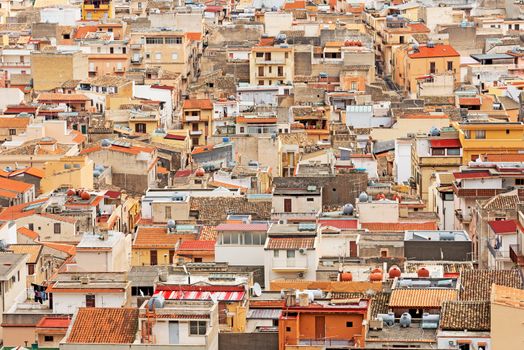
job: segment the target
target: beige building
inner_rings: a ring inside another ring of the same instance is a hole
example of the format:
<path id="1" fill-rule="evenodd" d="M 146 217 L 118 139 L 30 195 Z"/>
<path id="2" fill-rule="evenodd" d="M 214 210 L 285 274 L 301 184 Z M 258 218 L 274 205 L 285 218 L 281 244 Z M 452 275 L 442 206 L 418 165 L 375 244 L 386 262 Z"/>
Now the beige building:
<path id="1" fill-rule="evenodd" d="M 491 339 L 492 349 L 519 350 L 524 348 L 524 306 L 521 301 L 524 300 L 524 290 L 493 284 L 491 295 Z"/>
<path id="2" fill-rule="evenodd" d="M 213 105 L 210 99 L 189 99 L 184 101 L 183 105 L 182 124 L 182 128 L 189 131 L 192 143 L 192 146 L 206 145 L 208 138 L 212 133 L 211 126 L 213 114 Z"/>
<path id="3" fill-rule="evenodd" d="M 44 177 L 41 181 L 40 187 L 42 193 L 48 193 L 56 189 L 61 186 L 67 186 L 71 188 L 76 188 L 93 189 L 93 176 L 94 162 L 86 156 L 75 156 L 73 157 L 64 157 L 55 161 L 49 161 L 44 164 Z"/>
<path id="4" fill-rule="evenodd" d="M 294 49 L 284 44 L 271 46 L 256 46 L 252 48 L 250 56 L 250 83 L 253 85 L 257 85 L 261 86 L 291 84 L 294 79 Z"/>
<path id="5" fill-rule="evenodd" d="M 64 52 L 54 51 L 52 52 L 33 52 L 31 55 L 31 69 L 33 80 L 33 88 L 37 91 L 44 91 L 53 89 L 62 86 L 63 83 L 70 80 L 83 80 L 88 78 L 88 59 L 86 55 L 79 51 L 73 52 Z"/>
<path id="6" fill-rule="evenodd" d="M 26 265 L 30 255 L 24 254 L 4 253 L 0 255 L 0 285 L 1 289 L 0 298 L 0 321 L 3 321 L 4 313 L 17 302 L 22 301 L 26 299 L 26 282 L 27 270 Z M 3 338 L 3 328 L 0 326 L 0 338 Z"/>

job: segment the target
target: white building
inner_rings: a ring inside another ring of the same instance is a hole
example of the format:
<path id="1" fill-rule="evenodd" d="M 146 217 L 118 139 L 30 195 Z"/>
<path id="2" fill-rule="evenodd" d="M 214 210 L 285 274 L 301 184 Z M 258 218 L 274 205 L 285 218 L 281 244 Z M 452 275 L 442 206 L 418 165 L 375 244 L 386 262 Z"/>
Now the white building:
<path id="1" fill-rule="evenodd" d="M 81 7 L 47 7 L 40 9 L 40 21 L 43 23 L 54 23 L 58 24 L 62 26 L 75 26 L 78 24 L 76 22 L 81 20 Z"/>
<path id="2" fill-rule="evenodd" d="M 129 271 L 131 264 L 131 251 L 132 235 L 126 235 L 120 232 L 115 231 L 111 231 L 103 234 L 95 234 L 85 233 L 80 242 L 76 247 L 76 259 L 78 271 L 101 272 L 125 272 Z"/>
<path id="3" fill-rule="evenodd" d="M 264 223 L 227 223 L 216 226 L 216 229 L 218 233 L 215 250 L 215 261 L 220 262 L 226 262 L 230 265 L 235 266 L 264 266 L 265 261 L 264 256 L 264 246 L 268 229 L 268 225 Z"/>
<path id="4" fill-rule="evenodd" d="M 295 279 L 316 280 L 316 271 L 319 259 L 318 247 L 319 237 L 319 227 L 315 224 L 273 224 L 268 232 L 268 237 L 264 246 L 265 254 L 265 281 L 266 289 L 270 287 L 270 282 L 279 279 Z"/>
<path id="5" fill-rule="evenodd" d="M 322 188 L 315 186 L 308 186 L 305 188 L 276 188 L 273 190 L 272 205 L 272 219 L 277 220 L 287 220 L 293 218 L 315 218 L 322 210 Z"/>
<path id="6" fill-rule="evenodd" d="M 393 171 L 395 178 L 395 183 L 400 184 L 407 182 L 412 175 L 411 159 L 412 147 L 412 138 L 401 138 L 395 140 L 395 146 L 394 167 Z"/>
<path id="7" fill-rule="evenodd" d="M 134 85 L 134 97 L 156 101 L 161 101 L 160 116 L 161 126 L 165 128 L 171 128 L 173 120 L 173 99 L 172 90 L 168 87 L 159 86 L 151 85 Z"/>

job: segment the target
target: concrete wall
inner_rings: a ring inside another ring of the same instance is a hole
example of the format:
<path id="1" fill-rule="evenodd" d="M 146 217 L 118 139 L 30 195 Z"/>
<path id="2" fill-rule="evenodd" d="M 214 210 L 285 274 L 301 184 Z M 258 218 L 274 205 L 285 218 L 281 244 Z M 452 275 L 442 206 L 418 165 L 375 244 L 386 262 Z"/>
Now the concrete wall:
<path id="1" fill-rule="evenodd" d="M 449 261 L 470 261 L 472 258 L 472 243 L 469 241 L 435 241 L 431 242 L 423 241 L 405 241 L 404 244 L 405 257 L 409 260 L 426 260 Z"/>
<path id="2" fill-rule="evenodd" d="M 278 332 L 273 333 L 219 333 L 219 350 L 243 350 L 247 349 L 254 350 L 278 350 Z"/>

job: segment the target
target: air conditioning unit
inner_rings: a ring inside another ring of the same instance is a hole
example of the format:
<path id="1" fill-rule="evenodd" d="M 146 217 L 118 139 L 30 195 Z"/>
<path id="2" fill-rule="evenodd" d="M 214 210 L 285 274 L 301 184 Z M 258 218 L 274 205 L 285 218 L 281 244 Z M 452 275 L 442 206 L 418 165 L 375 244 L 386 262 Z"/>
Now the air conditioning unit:
<path id="1" fill-rule="evenodd" d="M 304 273 L 303 272 L 299 272 L 298 274 L 298 278 L 303 278 L 304 277 Z"/>
<path id="2" fill-rule="evenodd" d="M 308 251 L 304 248 L 300 248 L 299 251 L 300 254 L 305 255 L 307 252 Z"/>

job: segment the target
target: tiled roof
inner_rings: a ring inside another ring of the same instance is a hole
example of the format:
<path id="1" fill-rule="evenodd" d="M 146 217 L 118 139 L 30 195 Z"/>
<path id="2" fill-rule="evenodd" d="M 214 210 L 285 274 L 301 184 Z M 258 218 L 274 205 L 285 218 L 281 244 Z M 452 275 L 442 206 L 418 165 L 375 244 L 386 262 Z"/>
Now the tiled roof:
<path id="1" fill-rule="evenodd" d="M 489 221 L 488 224 L 495 234 L 516 234 L 517 232 L 517 221 L 515 220 L 492 220 L 494 221 Z"/>
<path id="2" fill-rule="evenodd" d="M 41 213 L 40 216 L 53 220 L 58 221 L 66 222 L 67 223 L 74 224 L 78 221 L 75 217 L 56 215 L 58 214 L 45 213 Z"/>
<path id="3" fill-rule="evenodd" d="M 23 235 L 33 240 L 34 240 L 38 239 L 39 235 L 38 233 L 25 227 L 18 227 L 17 230 L 18 233 Z"/>
<path id="4" fill-rule="evenodd" d="M 82 94 L 73 94 L 51 93 L 41 93 L 37 98 L 38 102 L 44 101 L 59 102 L 63 101 L 72 102 L 85 102 L 89 100 L 90 99 L 86 96 Z"/>
<path id="5" fill-rule="evenodd" d="M 418 52 L 409 53 L 411 54 L 407 55 L 411 58 L 421 58 L 444 57 L 459 57 L 460 55 L 451 45 L 437 44 L 434 47 L 420 46 L 419 45 Z"/>
<path id="6" fill-rule="evenodd" d="M 475 106 L 479 106 L 483 103 L 481 103 L 481 99 L 478 97 L 462 97 L 460 98 L 459 99 L 459 105 Z"/>
<path id="7" fill-rule="evenodd" d="M 75 33 L 74 38 L 77 39 L 84 39 L 88 33 L 95 32 L 97 31 L 97 26 L 81 26 L 83 27 L 78 27 Z"/>
<path id="8" fill-rule="evenodd" d="M 304 9 L 305 9 L 306 5 L 306 2 L 304 1 L 296 0 L 293 2 L 288 2 L 284 4 L 283 9 L 285 10 Z"/>
<path id="9" fill-rule="evenodd" d="M 218 235 L 218 231 L 216 230 L 216 226 L 208 225 L 204 225 L 201 229 L 199 237 L 199 240 L 209 240 L 216 241 Z"/>
<path id="10" fill-rule="evenodd" d="M 354 219 L 345 220 L 343 219 L 332 219 L 334 220 L 326 219 L 319 219 L 318 222 L 321 226 L 329 226 L 334 227 L 340 229 L 357 229 L 358 227 L 358 220 Z"/>
<path id="11" fill-rule="evenodd" d="M 331 292 L 331 299 L 348 299 L 367 298 L 371 299 L 370 311 L 371 309 L 371 317 L 376 317 L 380 313 L 384 314 L 389 312 L 389 308 L 388 306 L 391 294 L 383 292 L 376 292 L 371 295 L 366 292 Z"/>
<path id="12" fill-rule="evenodd" d="M 23 117 L 0 117 L 0 128 L 16 128 L 14 129 L 26 128 L 31 121 L 31 118 Z"/>
<path id="13" fill-rule="evenodd" d="M 443 302 L 457 299 L 457 290 L 453 289 L 394 289 L 392 292 L 389 304 L 390 307 L 403 308 L 440 308 Z"/>
<path id="14" fill-rule="evenodd" d="M 201 251 L 214 251 L 215 249 L 215 243 L 217 242 L 210 240 L 185 240 L 180 243 L 178 250 L 181 251 L 196 251 L 194 250 Z"/>
<path id="15" fill-rule="evenodd" d="M 28 168 L 18 169 L 13 171 L 9 173 L 7 177 L 11 177 L 16 176 L 23 173 L 31 175 L 35 177 L 42 178 L 45 176 L 45 175 L 44 171 L 38 168 L 32 167 L 26 167 Z"/>
<path id="16" fill-rule="evenodd" d="M 68 328 L 71 321 L 71 317 L 56 317 L 46 316 L 42 318 L 41 318 L 39 322 L 36 325 L 37 328 L 63 328 L 67 329 Z"/>
<path id="17" fill-rule="evenodd" d="M 187 32 L 186 35 L 187 39 L 194 41 L 198 41 L 202 40 L 202 34 L 198 32 Z"/>
<path id="18" fill-rule="evenodd" d="M 66 343 L 99 344 L 130 344 L 134 342 L 138 328 L 138 309 L 134 308 L 79 308 Z"/>
<path id="19" fill-rule="evenodd" d="M 102 147 L 99 145 L 91 147 L 85 149 L 80 152 L 80 154 L 87 154 L 107 149 L 110 150 L 118 152 L 127 153 L 137 155 L 141 153 L 154 153 L 155 149 L 156 148 L 150 147 L 134 146 L 128 147 L 124 147 L 113 145 L 112 145 L 108 147 Z"/>
<path id="20" fill-rule="evenodd" d="M 219 231 L 267 231 L 269 225 L 265 224 L 249 223 L 225 223 L 217 226 L 216 225 L 216 230 Z"/>
<path id="21" fill-rule="evenodd" d="M 445 301 L 442 306 L 440 326 L 443 330 L 450 330 L 463 331 L 467 329 L 469 331 L 490 331 L 490 301 Z"/>
<path id="22" fill-rule="evenodd" d="M 299 249 L 301 248 L 306 249 L 314 249 L 315 237 L 309 237 L 307 238 L 270 238 L 268 244 L 267 249 Z"/>
<path id="23" fill-rule="evenodd" d="M 500 209 L 505 210 L 512 208 L 516 208 L 518 203 L 520 203 L 520 200 L 516 190 L 510 192 L 497 195 L 490 199 L 482 205 L 483 209 L 496 210 Z"/>
<path id="24" fill-rule="evenodd" d="M 213 109 L 213 105 L 210 99 L 188 99 L 183 101 L 183 109 L 196 109 L 209 110 Z"/>
<path id="25" fill-rule="evenodd" d="M 72 256 L 76 255 L 76 247 L 73 245 L 65 244 L 61 243 L 47 242 L 42 242 L 43 245 L 49 248 L 60 251 Z"/>
<path id="26" fill-rule="evenodd" d="M 136 236 L 133 245 L 134 248 L 174 248 L 177 243 L 181 240 L 191 239 L 195 239 L 195 234 L 174 234 L 172 233 L 168 234 L 166 226 L 147 227 L 143 226 L 139 226 L 137 230 Z"/>
<path id="27" fill-rule="evenodd" d="M 435 221 L 429 221 L 427 222 L 407 222 L 385 223 L 379 223 L 381 222 L 372 223 L 374 222 L 362 223 L 361 224 L 362 229 L 367 229 L 370 231 L 382 231 L 399 232 L 409 230 L 437 230 L 437 225 Z"/>
<path id="28" fill-rule="evenodd" d="M 8 247 L 9 252 L 10 251 L 11 251 L 16 254 L 28 254 L 29 256 L 27 263 L 34 264 L 37 262 L 40 255 L 42 249 L 42 245 L 40 244 L 13 244 Z"/>
<path id="29" fill-rule="evenodd" d="M 23 193 L 30 190 L 34 185 L 27 183 L 6 178 L 0 177 L 0 189 L 10 192 L 21 193 Z"/>
<path id="30" fill-rule="evenodd" d="M 490 300 L 491 288 L 493 283 L 504 286 L 521 289 L 523 285 L 521 276 L 518 270 L 470 270 L 461 272 L 461 279 L 462 287 L 460 293 L 460 300 L 479 301 Z"/>
<path id="31" fill-rule="evenodd" d="M 460 179 L 479 178 L 483 178 L 490 177 L 491 175 L 490 171 L 484 170 L 479 170 L 481 171 L 476 171 L 458 172 L 454 172 L 453 175 L 456 179 Z"/>
<path id="32" fill-rule="evenodd" d="M 190 197 L 190 204 L 191 210 L 198 211 L 199 216 L 199 221 L 206 225 L 217 225 L 226 221 L 228 214 L 235 214 L 252 215 L 253 220 L 269 220 L 271 215 L 271 200 L 261 200 L 251 201 L 244 197 L 236 196 L 238 197 Z"/>
<path id="33" fill-rule="evenodd" d="M 36 210 L 31 206 L 37 205 L 41 203 L 46 202 L 49 198 L 39 199 L 34 201 L 13 206 L 7 208 L 0 213 L 0 221 L 14 220 L 32 215 L 36 213 Z"/>

